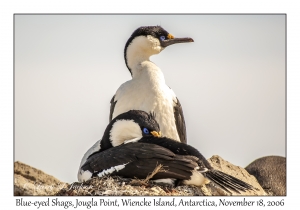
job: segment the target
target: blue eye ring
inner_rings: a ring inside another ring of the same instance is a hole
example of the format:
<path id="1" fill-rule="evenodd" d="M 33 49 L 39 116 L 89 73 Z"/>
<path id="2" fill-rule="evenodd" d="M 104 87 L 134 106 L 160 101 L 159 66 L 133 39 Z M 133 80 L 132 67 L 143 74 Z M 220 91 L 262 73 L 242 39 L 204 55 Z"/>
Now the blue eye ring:
<path id="1" fill-rule="evenodd" d="M 147 128 L 143 128 L 143 133 L 145 134 L 149 134 L 150 133 L 148 129 Z"/>
<path id="2" fill-rule="evenodd" d="M 160 40 L 163 41 L 165 40 L 165 36 L 160 36 Z"/>

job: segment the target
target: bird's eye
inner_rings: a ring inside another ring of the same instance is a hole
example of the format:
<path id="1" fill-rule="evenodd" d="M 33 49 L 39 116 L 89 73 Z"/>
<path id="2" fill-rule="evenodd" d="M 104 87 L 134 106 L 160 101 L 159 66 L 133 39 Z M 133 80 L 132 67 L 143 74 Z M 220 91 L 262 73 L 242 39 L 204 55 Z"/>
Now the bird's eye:
<path id="1" fill-rule="evenodd" d="M 162 41 L 165 40 L 165 36 L 160 36 L 160 40 Z"/>
<path id="2" fill-rule="evenodd" d="M 143 128 L 143 133 L 148 134 L 149 134 L 149 130 L 147 128 Z"/>

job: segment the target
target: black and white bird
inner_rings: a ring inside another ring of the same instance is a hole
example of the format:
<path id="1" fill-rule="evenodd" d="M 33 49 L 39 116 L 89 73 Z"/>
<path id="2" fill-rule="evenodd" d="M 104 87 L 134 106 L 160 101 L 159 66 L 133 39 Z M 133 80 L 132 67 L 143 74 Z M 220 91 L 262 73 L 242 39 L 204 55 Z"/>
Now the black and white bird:
<path id="1" fill-rule="evenodd" d="M 233 191 L 238 192 L 253 189 L 252 186 L 232 176 L 212 168 L 208 161 L 202 155 L 198 150 L 191 146 L 174 140 L 167 137 L 162 137 L 160 132 L 159 125 L 156 121 L 154 113 L 148 114 L 144 111 L 136 110 L 131 110 L 118 116 L 111 121 L 106 129 L 101 142 L 101 149 L 98 151 L 89 155 L 87 159 L 80 169 L 80 181 L 85 181 L 96 176 L 101 177 L 107 175 L 115 175 L 132 178 L 136 177 L 143 179 L 147 177 L 159 164 L 163 165 L 163 171 L 159 171 L 152 179 L 162 181 L 179 181 L 187 185 L 193 185 L 200 186 L 204 184 L 206 178 L 218 185 L 227 192 Z"/>
<path id="2" fill-rule="evenodd" d="M 139 112 L 139 114 L 135 114 L 136 111 L 128 111 L 114 118 L 108 125 L 105 130 L 103 137 L 98 141 L 86 152 L 82 158 L 79 168 L 77 177 L 80 182 L 86 180 L 85 176 L 81 168 L 82 166 L 92 154 L 101 152 L 110 148 L 118 146 L 129 140 L 140 140 L 143 134 L 138 125 L 144 125 L 144 127 L 149 128 L 153 131 L 152 135 L 160 136 L 162 133 L 155 133 L 160 129 L 158 124 L 154 118 L 154 113 L 148 114 L 143 112 Z"/>
<path id="3" fill-rule="evenodd" d="M 178 43 L 193 42 L 193 38 L 176 38 L 161 27 L 159 26 L 144 26 L 135 30 L 126 43 L 124 51 L 124 56 L 126 65 L 132 75 L 132 79 L 122 84 L 116 92 L 111 101 L 109 120 L 110 121 L 122 113 L 132 110 L 142 110 L 148 112 L 154 112 L 156 115 L 156 119 L 160 125 L 161 132 L 166 136 L 180 142 L 186 143 L 186 129 L 185 122 L 181 105 L 173 90 L 166 85 L 163 73 L 162 72 L 159 67 L 149 60 L 150 56 L 160 53 L 164 49 L 168 46 Z M 84 164 L 88 156 L 101 149 L 101 138 L 86 152 L 81 161 L 80 166 Z M 81 175 L 79 169 L 78 174 L 78 179 Z"/>
<path id="4" fill-rule="evenodd" d="M 168 46 L 178 43 L 194 42 L 192 38 L 176 38 L 160 26 L 144 26 L 135 30 L 126 43 L 124 51 L 124 56 L 126 65 L 132 75 L 132 79 L 122 84 L 116 92 L 111 101 L 109 120 L 111 120 L 120 114 L 132 110 L 142 110 L 148 112 L 155 112 L 157 121 L 160 125 L 162 133 L 169 138 L 186 143 L 186 131 L 185 122 L 181 105 L 178 99 L 172 89 L 166 85 L 163 73 L 159 67 L 149 60 L 151 56 L 159 53 Z"/>

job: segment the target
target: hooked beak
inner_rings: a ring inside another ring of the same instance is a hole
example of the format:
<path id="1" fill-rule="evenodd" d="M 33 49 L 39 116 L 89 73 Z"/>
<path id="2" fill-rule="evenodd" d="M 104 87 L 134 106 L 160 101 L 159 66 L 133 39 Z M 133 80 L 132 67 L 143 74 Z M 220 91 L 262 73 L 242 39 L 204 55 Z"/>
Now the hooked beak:
<path id="1" fill-rule="evenodd" d="M 161 132 L 152 131 L 151 134 L 156 137 L 161 137 Z"/>
<path id="2" fill-rule="evenodd" d="M 173 44 L 182 43 L 194 42 L 195 41 L 191 38 L 187 37 L 188 38 L 173 38 L 165 40 L 163 40 L 161 41 L 161 45 L 162 47 L 166 47 Z"/>

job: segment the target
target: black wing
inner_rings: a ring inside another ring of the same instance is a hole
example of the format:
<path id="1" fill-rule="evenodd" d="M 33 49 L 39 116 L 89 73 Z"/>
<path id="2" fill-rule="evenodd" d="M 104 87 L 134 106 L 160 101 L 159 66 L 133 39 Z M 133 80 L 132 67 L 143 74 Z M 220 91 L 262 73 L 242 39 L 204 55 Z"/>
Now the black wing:
<path id="1" fill-rule="evenodd" d="M 114 95 L 111 100 L 110 103 L 111 103 L 110 107 L 109 122 L 111 122 L 114 110 L 115 106 L 117 102 L 118 101 L 114 101 L 115 95 Z"/>
<path id="2" fill-rule="evenodd" d="M 143 137 L 138 143 L 147 143 L 160 146 L 165 148 L 175 153 L 175 154 L 184 156 L 187 155 L 197 157 L 198 159 L 197 164 L 198 162 L 199 170 L 202 174 L 206 177 L 212 181 L 217 184 L 223 189 L 228 192 L 231 190 L 236 192 L 250 190 L 255 188 L 249 184 L 230 175 L 214 169 L 201 153 L 195 148 L 189 145 L 178 142 L 173 140 L 166 137 L 158 138 L 160 137 Z"/>
<path id="3" fill-rule="evenodd" d="M 183 143 L 187 143 L 186 128 L 185 121 L 184 119 L 182 107 L 178 99 L 177 97 L 177 102 L 174 101 L 174 114 L 176 126 L 180 141 Z"/>
<path id="4" fill-rule="evenodd" d="M 198 158 L 191 156 L 176 155 L 166 148 L 156 145 L 144 143 L 140 143 L 130 143 L 111 148 L 102 152 L 93 154 L 81 168 L 84 171 L 88 170 L 96 176 L 98 174 L 102 172 L 103 175 L 116 175 L 131 178 L 135 178 L 145 179 L 160 163 L 163 167 L 163 171 L 159 171 L 152 179 L 156 179 L 170 178 L 186 180 L 184 179 L 190 179 L 193 169 L 198 166 L 197 163 Z"/>
<path id="5" fill-rule="evenodd" d="M 214 169 L 212 169 L 208 171 L 203 173 L 204 176 L 218 185 L 224 190 L 229 193 L 231 193 L 230 190 L 231 190 L 237 193 L 241 193 L 238 191 L 244 191 L 244 192 L 248 190 L 254 190 L 254 187 L 251 185 L 241 180 L 230 175 Z"/>
<path id="6" fill-rule="evenodd" d="M 202 154 L 195 148 L 187 144 L 176 141 L 167 137 L 160 137 L 146 136 L 137 141 L 140 143 L 145 143 L 150 144 L 157 145 L 171 151 L 172 152 L 177 155 L 186 156 L 193 156 L 198 158 L 197 162 L 200 170 L 206 171 L 208 169 L 212 169 L 211 165 L 210 164 Z"/>

